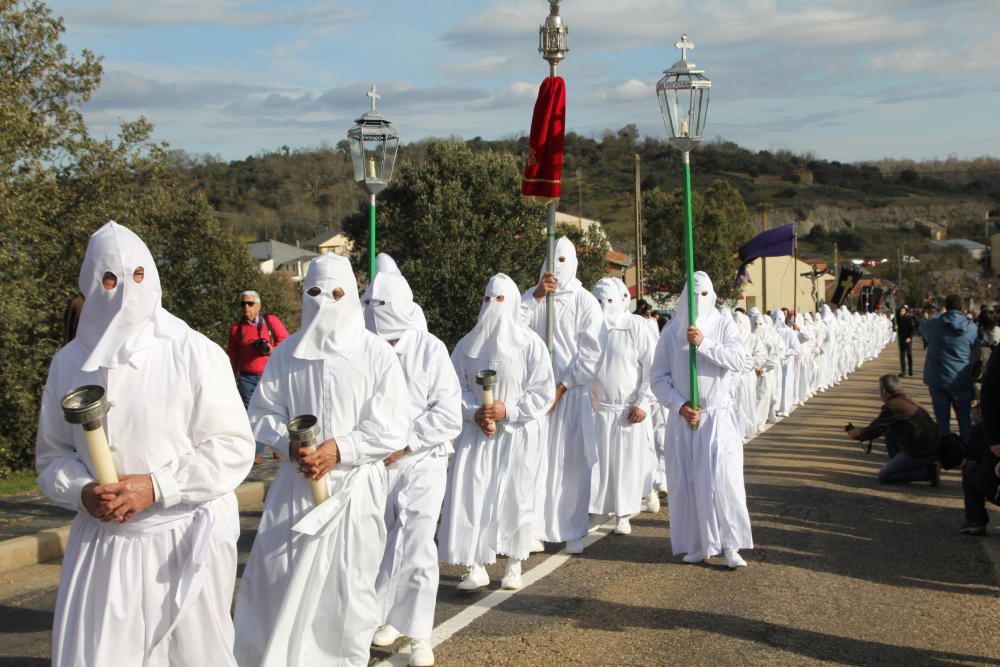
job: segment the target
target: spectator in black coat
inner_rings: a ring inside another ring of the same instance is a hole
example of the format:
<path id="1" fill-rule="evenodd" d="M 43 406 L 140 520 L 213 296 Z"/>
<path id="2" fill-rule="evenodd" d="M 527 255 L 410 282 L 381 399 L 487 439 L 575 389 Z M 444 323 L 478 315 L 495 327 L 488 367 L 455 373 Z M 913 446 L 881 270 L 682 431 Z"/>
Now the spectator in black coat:
<path id="1" fill-rule="evenodd" d="M 912 368 L 913 364 L 912 357 L 912 339 L 916 332 L 916 324 L 912 315 L 910 314 L 908 306 L 904 305 L 900 309 L 896 319 L 896 328 L 898 346 L 899 346 L 901 370 L 900 375 L 907 375 L 912 377 L 913 373 Z"/>

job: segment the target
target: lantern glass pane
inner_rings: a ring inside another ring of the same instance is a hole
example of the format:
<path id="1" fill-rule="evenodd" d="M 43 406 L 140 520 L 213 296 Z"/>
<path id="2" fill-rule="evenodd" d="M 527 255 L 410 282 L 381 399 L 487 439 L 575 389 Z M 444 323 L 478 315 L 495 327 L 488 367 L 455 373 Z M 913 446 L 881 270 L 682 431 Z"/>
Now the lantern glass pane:
<path id="1" fill-rule="evenodd" d="M 364 180 L 368 181 L 381 179 L 383 171 L 384 149 L 384 142 L 381 136 L 365 135 L 364 150 L 365 163 Z"/>
<path id="2" fill-rule="evenodd" d="M 398 147 L 398 136 L 393 136 L 388 138 L 384 145 L 383 178 L 387 181 L 391 180 L 393 174 L 395 161 Z"/>
<path id="3" fill-rule="evenodd" d="M 356 133 L 352 130 L 348 136 L 354 172 L 354 177 L 356 181 L 364 181 L 364 164 L 363 145 L 360 139 L 360 132 Z"/>
<path id="4" fill-rule="evenodd" d="M 678 122 L 677 96 L 675 90 L 665 89 L 658 89 L 658 97 L 665 126 L 668 136 L 672 138 L 678 136 L 679 120 Z"/>

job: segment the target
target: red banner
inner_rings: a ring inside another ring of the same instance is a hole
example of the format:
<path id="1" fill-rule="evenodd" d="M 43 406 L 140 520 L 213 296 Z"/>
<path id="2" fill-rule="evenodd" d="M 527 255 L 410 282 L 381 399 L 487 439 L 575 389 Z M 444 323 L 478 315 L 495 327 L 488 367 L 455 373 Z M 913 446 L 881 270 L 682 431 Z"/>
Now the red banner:
<path id="1" fill-rule="evenodd" d="M 521 188 L 522 196 L 533 203 L 546 204 L 560 199 L 564 143 L 566 97 L 565 80 L 560 77 L 547 77 L 541 84 L 534 109 L 531 127 L 528 153 L 525 160 L 524 175 Z"/>

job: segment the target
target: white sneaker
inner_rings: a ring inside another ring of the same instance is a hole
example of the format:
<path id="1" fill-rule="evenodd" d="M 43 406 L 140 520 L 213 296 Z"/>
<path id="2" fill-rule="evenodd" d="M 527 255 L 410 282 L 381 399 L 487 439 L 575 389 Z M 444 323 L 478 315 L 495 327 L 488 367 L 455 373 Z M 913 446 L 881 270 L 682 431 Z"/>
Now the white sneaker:
<path id="1" fill-rule="evenodd" d="M 427 640 L 415 639 L 411 639 L 410 643 L 411 649 L 409 665 L 412 667 L 432 667 L 435 663 L 434 655 L 430 644 Z"/>
<path id="2" fill-rule="evenodd" d="M 505 567 L 505 572 L 501 584 L 502 588 L 506 590 L 518 590 L 522 588 L 521 561 L 513 558 L 508 558 Z"/>
<path id="3" fill-rule="evenodd" d="M 631 534 L 632 530 L 628 517 L 619 517 L 615 526 L 614 533 L 620 535 L 627 535 Z"/>
<path id="4" fill-rule="evenodd" d="M 544 552 L 544 545 L 541 540 L 534 539 L 529 550 L 529 553 L 537 553 Z"/>
<path id="5" fill-rule="evenodd" d="M 705 554 L 701 553 L 689 553 L 684 556 L 682 560 L 686 563 L 693 564 L 699 563 L 703 562 L 706 558 Z"/>
<path id="6" fill-rule="evenodd" d="M 724 555 L 727 567 L 734 569 L 743 567 L 747 567 L 747 563 L 739 554 L 738 550 L 734 549 L 724 549 Z"/>
<path id="7" fill-rule="evenodd" d="M 658 493 L 654 491 L 644 498 L 644 506 L 643 511 L 650 513 L 658 513 L 661 506 Z"/>
<path id="8" fill-rule="evenodd" d="M 571 540 L 566 542 L 565 552 L 568 554 L 582 554 L 584 550 L 584 542 L 582 538 L 581 539 Z"/>
<path id="9" fill-rule="evenodd" d="M 372 645 L 380 647 L 388 646 L 394 643 L 394 642 L 403 635 L 397 629 L 387 623 L 386 625 L 380 627 L 375 633 L 372 640 Z"/>
<path id="10" fill-rule="evenodd" d="M 487 571 L 482 565 L 476 564 L 469 568 L 468 573 L 463 576 L 463 580 L 457 585 L 457 590 L 468 591 L 474 591 L 489 585 L 490 581 Z"/>

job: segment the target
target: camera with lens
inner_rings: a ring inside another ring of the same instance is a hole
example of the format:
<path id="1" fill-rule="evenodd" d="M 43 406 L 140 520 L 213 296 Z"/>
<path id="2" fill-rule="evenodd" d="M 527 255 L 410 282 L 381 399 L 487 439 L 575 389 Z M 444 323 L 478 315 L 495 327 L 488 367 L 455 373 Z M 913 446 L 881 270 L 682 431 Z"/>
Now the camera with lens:
<path id="1" fill-rule="evenodd" d="M 270 343 L 266 338 L 260 338 L 253 342 L 254 349 L 260 354 L 266 356 L 270 354 L 272 349 Z"/>

